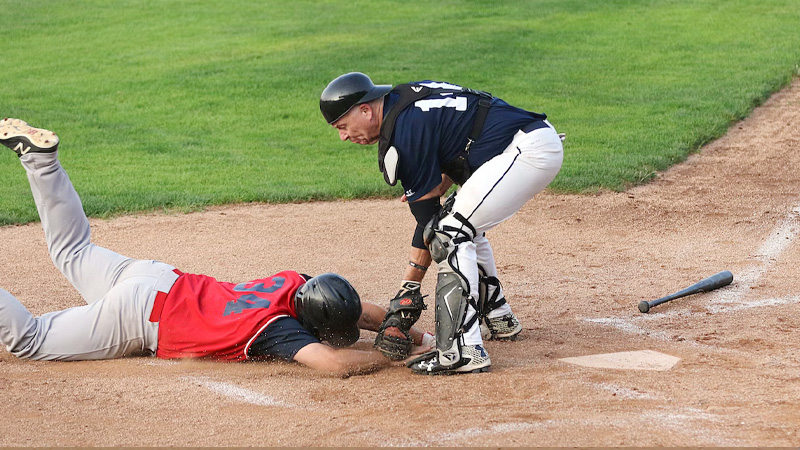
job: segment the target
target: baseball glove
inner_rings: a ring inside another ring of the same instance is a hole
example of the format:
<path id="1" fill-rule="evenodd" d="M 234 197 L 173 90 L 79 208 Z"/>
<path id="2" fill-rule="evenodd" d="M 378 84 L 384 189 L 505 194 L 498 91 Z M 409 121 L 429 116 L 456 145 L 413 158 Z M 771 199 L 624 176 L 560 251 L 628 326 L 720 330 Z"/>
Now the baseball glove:
<path id="1" fill-rule="evenodd" d="M 407 358 L 411 352 L 413 345 L 413 341 L 410 335 L 410 331 L 412 327 L 420 317 L 422 310 L 426 309 L 423 295 L 421 295 L 419 283 L 406 281 L 395 297 L 390 300 L 389 309 L 379 329 L 373 346 L 389 359 L 400 360 Z"/>

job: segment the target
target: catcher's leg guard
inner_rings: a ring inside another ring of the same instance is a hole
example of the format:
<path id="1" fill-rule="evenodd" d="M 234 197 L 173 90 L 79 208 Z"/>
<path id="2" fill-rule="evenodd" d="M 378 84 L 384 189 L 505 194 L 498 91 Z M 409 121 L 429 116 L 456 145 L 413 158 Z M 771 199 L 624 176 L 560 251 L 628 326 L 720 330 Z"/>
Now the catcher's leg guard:
<path id="1" fill-rule="evenodd" d="M 480 318 L 485 324 L 485 328 L 482 328 L 482 337 L 486 340 L 515 340 L 522 330 L 522 327 L 516 315 L 508 308 L 505 314 L 496 313 L 497 317 L 489 317 L 490 313 L 499 308 L 507 303 L 505 297 L 501 295 L 500 283 L 497 277 L 488 276 L 485 269 L 479 265 L 479 298 L 478 303 Z"/>
<path id="2" fill-rule="evenodd" d="M 451 271 L 443 273 L 440 269 L 436 288 L 435 309 L 436 341 L 436 348 L 438 349 L 440 365 L 457 367 L 461 359 L 461 343 L 459 338 L 463 332 L 463 324 L 467 307 L 467 296 L 463 281 Z"/>
<path id="3" fill-rule="evenodd" d="M 458 245 L 471 241 L 475 234 L 475 230 L 465 218 L 457 213 L 452 214 L 452 218 L 461 223 L 461 227 L 445 225 L 441 226 L 438 220 L 450 214 L 446 203 L 442 213 L 431 220 L 424 232 L 425 240 L 431 252 L 432 257 L 440 267 L 436 289 L 435 307 L 436 333 L 436 352 L 417 359 L 410 366 L 415 373 L 431 374 L 487 371 L 491 363 L 482 345 L 464 346 L 462 336 L 466 330 L 473 326 L 478 319 L 477 313 L 465 324 L 468 304 L 478 311 L 478 307 L 470 293 L 469 281 L 460 270 L 456 256 Z"/>
<path id="4" fill-rule="evenodd" d="M 446 203 L 442 212 L 429 223 L 424 232 L 425 241 L 429 248 L 433 259 L 439 266 L 439 271 L 435 299 L 436 341 L 440 364 L 444 366 L 457 366 L 460 361 L 460 342 L 459 338 L 464 331 L 463 327 L 468 301 L 472 301 L 468 280 L 464 276 L 458 269 L 458 264 L 455 260 L 458 245 L 472 240 L 475 234 L 475 229 L 460 213 L 454 213 L 453 217 L 463 224 L 461 228 L 440 224 L 440 219 L 451 213 Z"/>
<path id="5" fill-rule="evenodd" d="M 435 310 L 436 330 L 436 350 L 420 356 L 407 364 L 415 374 L 438 375 L 448 375 L 452 374 L 485 372 L 490 370 L 491 360 L 482 345 L 464 345 L 462 336 L 478 319 L 478 314 L 473 315 L 465 324 L 468 304 L 477 309 L 477 305 L 466 292 L 461 277 L 450 271 L 442 272 L 443 266 L 439 273 L 436 290 Z"/>
<path id="6" fill-rule="evenodd" d="M 490 311 L 499 307 L 506 303 L 505 297 L 500 297 L 500 283 L 498 277 L 488 276 L 483 266 L 478 265 L 479 275 L 478 309 L 481 319 L 484 319 Z"/>

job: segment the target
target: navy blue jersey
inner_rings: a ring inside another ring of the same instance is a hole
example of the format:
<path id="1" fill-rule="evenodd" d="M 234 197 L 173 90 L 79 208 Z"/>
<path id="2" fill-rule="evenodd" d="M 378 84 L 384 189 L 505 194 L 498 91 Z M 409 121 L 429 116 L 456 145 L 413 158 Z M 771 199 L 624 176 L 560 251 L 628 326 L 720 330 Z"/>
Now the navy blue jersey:
<path id="1" fill-rule="evenodd" d="M 435 94 L 418 101 L 404 110 L 397 118 L 391 143 L 397 150 L 399 159 L 397 177 L 401 182 L 408 200 L 413 201 L 426 194 L 441 183 L 442 164 L 456 158 L 465 148 L 477 110 L 479 95 L 461 92 L 448 92 L 441 94 Z M 494 98 L 482 132 L 478 140 L 470 146 L 469 162 L 473 171 L 490 159 L 503 152 L 518 131 L 534 122 L 543 120 L 546 116 L 514 107 L 500 99 Z M 410 83 L 436 88 L 462 90 L 460 86 L 435 81 L 421 81 Z M 388 95 L 384 108 L 386 114 L 397 101 L 400 95 L 393 92 Z"/>
<path id="2" fill-rule="evenodd" d="M 313 334 L 306 329 L 295 319 L 291 317 L 282 317 L 267 326 L 265 330 L 260 334 L 256 338 L 249 348 L 248 355 L 251 359 L 260 360 L 258 359 L 277 358 L 288 361 L 292 361 L 299 350 L 307 345 L 320 342 Z"/>

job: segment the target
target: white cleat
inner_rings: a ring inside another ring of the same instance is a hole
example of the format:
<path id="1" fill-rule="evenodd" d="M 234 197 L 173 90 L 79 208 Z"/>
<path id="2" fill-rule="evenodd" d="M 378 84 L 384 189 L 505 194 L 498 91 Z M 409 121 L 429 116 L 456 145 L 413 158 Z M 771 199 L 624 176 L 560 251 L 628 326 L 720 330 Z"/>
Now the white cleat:
<path id="1" fill-rule="evenodd" d="M 485 318 L 486 328 L 488 331 L 487 336 L 483 339 L 492 340 L 516 340 L 519 334 L 523 329 L 519 321 L 514 313 L 511 312 L 500 317 L 494 318 Z"/>
<path id="2" fill-rule="evenodd" d="M 12 149 L 20 157 L 28 153 L 51 153 L 57 150 L 59 142 L 58 136 L 53 132 L 48 130 L 31 127 L 25 122 L 18 119 L 6 118 L 0 121 L 0 144 Z"/>

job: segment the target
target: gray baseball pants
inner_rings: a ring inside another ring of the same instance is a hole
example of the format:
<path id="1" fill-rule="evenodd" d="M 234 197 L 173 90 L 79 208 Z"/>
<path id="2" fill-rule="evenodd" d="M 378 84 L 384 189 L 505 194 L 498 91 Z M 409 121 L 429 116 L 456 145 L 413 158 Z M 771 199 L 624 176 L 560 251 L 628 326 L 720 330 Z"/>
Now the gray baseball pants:
<path id="1" fill-rule="evenodd" d="M 135 260 L 90 243 L 90 227 L 80 200 L 68 176 L 57 159 L 57 152 L 24 155 L 19 159 L 26 171 L 45 235 L 49 253 L 54 264 L 81 295 L 87 304 L 34 317 L 18 300 L 5 290 L 0 289 L 0 341 L 16 357 L 40 360 L 92 360 L 116 358 L 133 355 L 151 355 L 156 352 L 158 336 L 158 323 L 151 323 L 149 319 L 157 291 L 168 292 L 177 277 L 170 265 L 150 260 Z"/>

